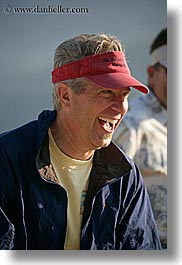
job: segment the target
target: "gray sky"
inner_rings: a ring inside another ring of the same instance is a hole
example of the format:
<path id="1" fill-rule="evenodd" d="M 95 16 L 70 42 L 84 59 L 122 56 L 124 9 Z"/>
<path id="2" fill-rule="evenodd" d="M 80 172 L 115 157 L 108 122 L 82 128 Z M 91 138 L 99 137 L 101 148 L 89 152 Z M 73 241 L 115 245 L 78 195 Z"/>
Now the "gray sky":
<path id="1" fill-rule="evenodd" d="M 46 0 L 42 1 L 34 0 L 13 0 L 1 0 L 0 7 L 0 95 L 0 132 L 17 127 L 33 119 L 36 119 L 38 114 L 44 109 L 52 109 L 52 103 L 51 94 L 52 90 L 51 77 L 53 62 L 54 51 L 58 44 L 66 39 L 71 37 L 76 34 L 87 33 L 108 33 L 117 36 L 126 47 L 127 54 L 127 58 L 131 70 L 134 76 L 146 84 L 147 80 L 146 69 L 150 62 L 149 53 L 149 46 L 160 30 L 166 26 L 167 13 L 166 8 L 166 0 L 76 0 L 56 0 Z M 28 13 L 15 13 L 14 8 L 34 8 L 35 12 L 49 6 L 52 8 L 59 6 L 63 8 L 87 8 L 89 13 L 43 13 L 45 14 L 37 13 L 32 14 Z"/>

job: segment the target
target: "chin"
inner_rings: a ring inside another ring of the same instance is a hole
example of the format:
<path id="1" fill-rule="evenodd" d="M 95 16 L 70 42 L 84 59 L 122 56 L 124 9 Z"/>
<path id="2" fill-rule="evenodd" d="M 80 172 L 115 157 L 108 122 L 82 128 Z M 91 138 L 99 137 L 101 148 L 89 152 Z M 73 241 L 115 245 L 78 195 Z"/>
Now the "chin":
<path id="1" fill-rule="evenodd" d="M 94 148 L 96 150 L 102 148 L 104 148 L 110 145 L 110 142 L 111 144 L 113 134 L 112 133 L 102 134 L 97 133 L 97 134 L 92 135 L 91 139 L 90 137 L 90 142 Z"/>
<path id="2" fill-rule="evenodd" d="M 107 139 L 100 141 L 101 142 L 94 145 L 98 147 L 95 149 L 98 149 L 105 148 L 110 145 L 112 138 L 108 138 L 110 139 L 105 140 Z"/>

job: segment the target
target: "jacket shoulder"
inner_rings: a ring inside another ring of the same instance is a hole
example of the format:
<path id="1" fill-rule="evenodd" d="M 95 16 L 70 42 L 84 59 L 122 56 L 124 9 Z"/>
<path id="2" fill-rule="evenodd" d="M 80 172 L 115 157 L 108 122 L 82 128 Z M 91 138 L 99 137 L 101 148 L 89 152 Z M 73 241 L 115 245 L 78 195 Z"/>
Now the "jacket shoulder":
<path id="1" fill-rule="evenodd" d="M 34 139 L 35 133 L 36 135 L 37 121 L 32 121 L 22 126 L 17 128 L 0 134 L 0 144 L 1 148 L 11 149 L 17 147 L 15 146 L 19 147 L 23 146 L 27 143 L 28 144 L 33 137 Z"/>

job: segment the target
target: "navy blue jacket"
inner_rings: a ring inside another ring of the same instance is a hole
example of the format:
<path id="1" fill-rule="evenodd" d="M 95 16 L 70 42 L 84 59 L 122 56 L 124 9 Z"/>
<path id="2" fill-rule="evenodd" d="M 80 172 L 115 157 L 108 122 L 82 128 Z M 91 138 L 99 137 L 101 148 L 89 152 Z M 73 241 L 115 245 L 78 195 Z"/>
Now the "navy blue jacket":
<path id="1" fill-rule="evenodd" d="M 57 182 L 56 176 L 50 162 L 48 129 L 56 116 L 56 111 L 43 111 L 39 116 L 38 120 L 29 123 L 15 130 L 1 134 L 0 139 L 0 249 L 64 249 L 67 220 L 67 196 L 66 192 Z M 80 238 L 80 249 L 85 250 L 110 250 L 161 249 L 155 222 L 146 190 L 142 178 L 138 169 L 128 157 L 112 143 L 108 147 L 95 151 L 93 165 L 90 175 L 90 181 L 87 194 Z"/>

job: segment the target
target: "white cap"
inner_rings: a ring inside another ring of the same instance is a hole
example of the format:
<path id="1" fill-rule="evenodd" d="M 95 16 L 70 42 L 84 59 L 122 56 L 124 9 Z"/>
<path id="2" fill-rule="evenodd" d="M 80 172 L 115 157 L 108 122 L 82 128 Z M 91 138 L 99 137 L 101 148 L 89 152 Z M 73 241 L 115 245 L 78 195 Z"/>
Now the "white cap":
<path id="1" fill-rule="evenodd" d="M 154 50 L 151 55 L 151 65 L 153 66 L 158 63 L 159 63 L 165 67 L 167 68 L 167 45 L 164 45 Z"/>

